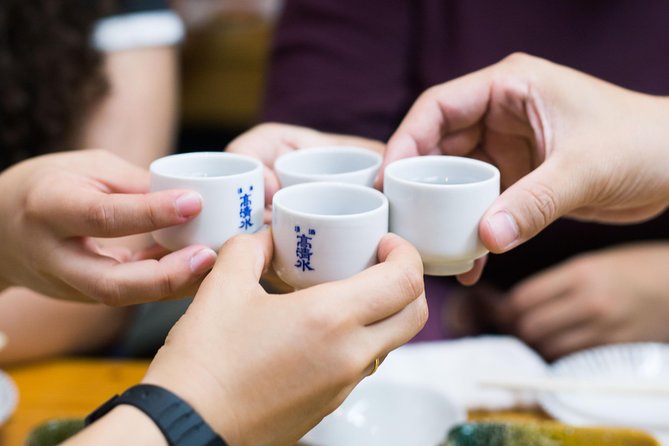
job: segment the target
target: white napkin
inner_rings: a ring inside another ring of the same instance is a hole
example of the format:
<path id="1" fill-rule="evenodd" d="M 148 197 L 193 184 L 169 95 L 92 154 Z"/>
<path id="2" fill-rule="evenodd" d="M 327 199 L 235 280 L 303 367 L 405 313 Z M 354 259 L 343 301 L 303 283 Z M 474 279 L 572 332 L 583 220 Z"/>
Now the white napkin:
<path id="1" fill-rule="evenodd" d="M 547 364 L 532 350 L 516 338 L 497 336 L 483 336 L 451 341 L 429 342 L 405 345 L 390 354 L 380 367 L 373 379 L 422 385 L 443 393 L 457 404 L 468 409 L 488 409 L 495 410 L 534 406 L 538 403 L 532 392 L 485 388 L 478 385 L 480 380 L 495 378 L 511 378 L 518 379 L 543 377 L 547 372 Z"/>

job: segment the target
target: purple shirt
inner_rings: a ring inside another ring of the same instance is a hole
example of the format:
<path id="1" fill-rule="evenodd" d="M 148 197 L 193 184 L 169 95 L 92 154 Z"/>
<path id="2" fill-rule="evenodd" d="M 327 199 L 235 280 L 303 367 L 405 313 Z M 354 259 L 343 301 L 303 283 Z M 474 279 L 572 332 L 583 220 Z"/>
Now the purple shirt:
<path id="1" fill-rule="evenodd" d="M 446 0 L 287 0 L 284 13 L 277 30 L 262 120 L 299 124 L 327 131 L 356 134 L 385 140 L 389 137 L 417 96 L 428 87 L 492 64 L 514 51 L 522 51 L 573 67 L 631 89 L 654 94 L 669 95 L 669 1 L 661 0 Z M 579 253 L 629 241 L 667 238 L 669 214 L 648 223 L 627 227 L 586 224 L 563 220 L 554 224 L 532 241 L 502 256 L 491 256 L 483 278 L 502 290 L 536 272 Z M 427 285 L 431 314 L 429 323 L 419 339 L 439 338 L 448 334 L 439 322 L 442 303 L 452 282 L 429 279 Z"/>

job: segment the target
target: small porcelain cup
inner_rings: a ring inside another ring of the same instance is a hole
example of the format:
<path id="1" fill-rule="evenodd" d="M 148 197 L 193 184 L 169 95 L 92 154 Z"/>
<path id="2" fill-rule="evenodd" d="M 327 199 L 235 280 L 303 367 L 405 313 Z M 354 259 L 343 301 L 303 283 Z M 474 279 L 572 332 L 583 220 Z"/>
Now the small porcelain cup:
<path id="1" fill-rule="evenodd" d="M 403 237 L 415 246 L 423 259 L 425 274 L 440 276 L 455 275 L 469 271 L 473 266 L 474 260 L 488 253 L 478 237 L 479 223 L 484 213 L 499 194 L 500 174 L 497 168 L 487 163 L 469 158 L 446 156 L 424 156 L 401 159 L 388 165 L 384 174 L 384 192 L 390 203 L 390 231 Z"/>
<path id="2" fill-rule="evenodd" d="M 375 379 L 364 380 L 354 389 L 341 406 L 325 418 L 314 428 L 304 436 L 300 444 L 324 446 L 429 446 L 442 444 L 447 433 L 453 426 L 466 420 L 466 410 L 433 387 L 397 382 Z"/>
<path id="3" fill-rule="evenodd" d="M 280 157 L 275 161 L 274 168 L 282 187 L 308 182 L 317 182 L 322 181 L 348 183 L 372 187 L 382 161 L 381 155 L 369 149 L 351 146 L 329 146 L 325 147 L 306 148 L 290 152 Z"/>
<path id="4" fill-rule="evenodd" d="M 177 250 L 193 244 L 203 244 L 217 251 L 230 237 L 240 233 L 251 233 L 263 226 L 264 198 L 263 165 L 258 160 L 245 156 L 220 152 L 195 152 L 168 156 L 155 161 L 150 165 L 151 179 L 151 191 L 158 191 L 170 189 L 188 189 L 198 192 L 203 198 L 203 207 L 201 213 L 193 220 L 185 224 L 154 231 L 152 235 L 158 244 L 170 250 Z"/>
<path id="5" fill-rule="evenodd" d="M 375 189 L 363 186 L 338 183 L 321 182 L 302 184 L 283 188 L 273 196 L 272 231 L 275 249 L 273 264 L 278 276 L 286 283 L 298 289 L 330 281 L 345 279 L 377 263 L 377 250 L 380 240 L 388 231 L 388 202 L 385 196 Z"/>

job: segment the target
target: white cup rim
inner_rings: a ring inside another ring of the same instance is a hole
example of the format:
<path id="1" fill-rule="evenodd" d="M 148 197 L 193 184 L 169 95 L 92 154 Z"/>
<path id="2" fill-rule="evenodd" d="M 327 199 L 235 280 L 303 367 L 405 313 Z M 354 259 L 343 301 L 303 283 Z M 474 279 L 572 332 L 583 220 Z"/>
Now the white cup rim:
<path id="1" fill-rule="evenodd" d="M 223 152 L 218 152 L 206 151 L 204 152 L 189 152 L 170 155 L 154 160 L 150 165 L 149 169 L 151 174 L 160 177 L 178 180 L 186 180 L 196 182 L 206 182 L 219 181 L 222 179 L 233 179 L 247 175 L 250 173 L 263 169 L 263 164 L 255 158 L 245 155 Z M 166 171 L 166 166 L 183 159 L 198 159 L 200 158 L 204 159 L 225 160 L 235 160 L 249 163 L 250 169 L 239 172 L 223 175 L 197 177 L 199 176 L 178 175 Z"/>
<path id="2" fill-rule="evenodd" d="M 314 220 L 328 221 L 347 220 L 354 218 L 363 218 L 388 209 L 388 201 L 385 195 L 379 191 L 373 188 L 365 186 L 353 184 L 333 182 L 312 182 L 310 183 L 301 183 L 283 188 L 276 192 L 272 201 L 273 212 L 280 211 L 297 216 Z M 378 205 L 366 211 L 341 214 L 326 214 L 301 211 L 286 206 L 282 201 L 284 197 L 290 194 L 301 192 L 304 189 L 334 189 L 345 190 L 374 197 L 379 200 Z"/>
<path id="3" fill-rule="evenodd" d="M 328 146 L 306 147 L 286 153 L 277 158 L 274 164 L 274 168 L 277 174 L 283 174 L 311 179 L 336 178 L 354 173 L 366 171 L 378 170 L 381 165 L 383 159 L 382 155 L 371 149 L 357 146 L 347 145 L 330 145 Z M 372 164 L 361 168 L 334 173 L 311 173 L 292 168 L 290 163 L 297 158 L 307 158 L 331 153 L 344 154 L 352 154 L 368 158 Z"/>
<path id="4" fill-rule="evenodd" d="M 484 186 L 488 183 L 495 183 L 499 182 L 500 174 L 499 170 L 491 164 L 483 161 L 465 157 L 442 155 L 431 155 L 429 156 L 416 156 L 397 160 L 387 165 L 384 172 L 384 180 L 389 179 L 398 183 L 413 187 L 431 189 L 459 189 Z M 429 183 L 407 179 L 399 175 L 398 170 L 411 165 L 435 164 L 434 163 L 440 164 L 473 166 L 482 171 L 486 172 L 489 176 L 478 181 L 473 181 L 465 183 Z"/>

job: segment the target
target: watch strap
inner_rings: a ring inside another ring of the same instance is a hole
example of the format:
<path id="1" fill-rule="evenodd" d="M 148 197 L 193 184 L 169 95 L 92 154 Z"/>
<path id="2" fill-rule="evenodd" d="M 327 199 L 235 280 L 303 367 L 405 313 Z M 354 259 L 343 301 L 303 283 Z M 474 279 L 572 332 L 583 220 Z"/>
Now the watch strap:
<path id="1" fill-rule="evenodd" d="M 142 411 L 153 421 L 163 434 L 170 446 L 227 446 L 227 444 L 187 402 L 168 390 L 158 386 L 147 384 L 141 384 L 130 388 L 120 395 L 116 395 L 106 402 L 92 413 L 85 420 L 85 424 L 89 425 L 103 416 L 117 406 L 123 404 L 131 405 Z"/>

